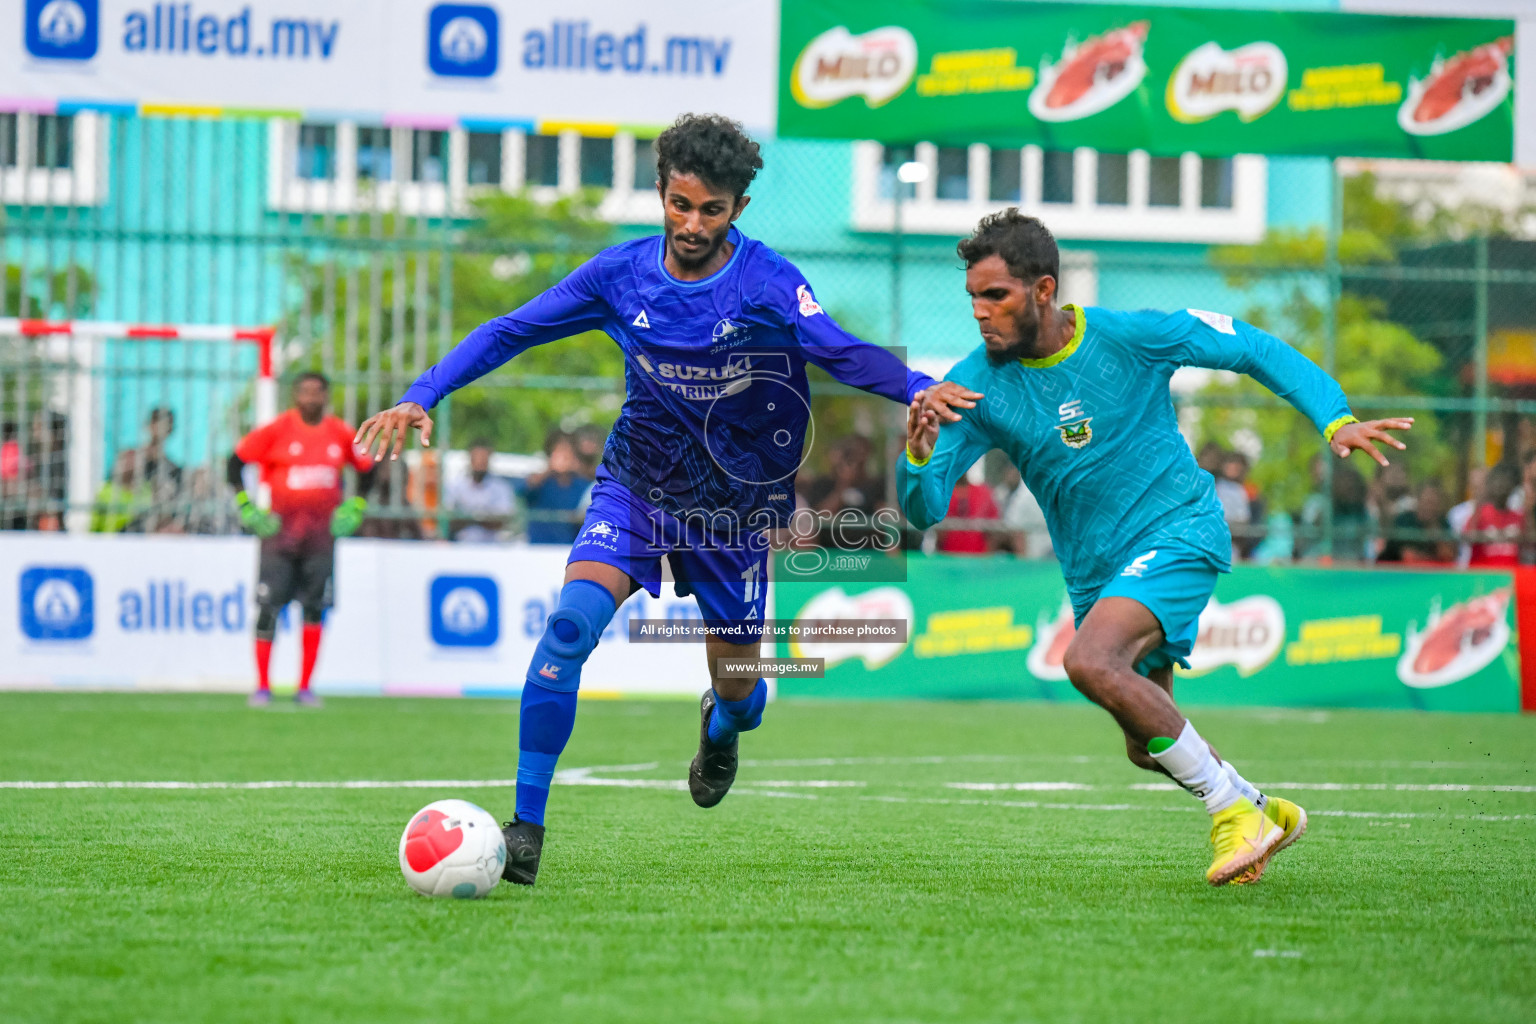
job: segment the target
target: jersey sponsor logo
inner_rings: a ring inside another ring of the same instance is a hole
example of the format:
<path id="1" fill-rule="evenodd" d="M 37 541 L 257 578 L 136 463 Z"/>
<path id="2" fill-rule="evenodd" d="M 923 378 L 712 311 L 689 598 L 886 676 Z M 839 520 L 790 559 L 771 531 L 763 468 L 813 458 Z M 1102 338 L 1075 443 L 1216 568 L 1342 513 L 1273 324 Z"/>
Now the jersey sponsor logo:
<path id="1" fill-rule="evenodd" d="M 333 489 L 339 485 L 339 476 L 337 467 L 326 465 L 289 466 L 286 478 L 286 488 L 292 491 Z"/>
<path id="2" fill-rule="evenodd" d="M 1060 405 L 1058 411 L 1060 420 L 1065 421 L 1076 420 L 1083 417 L 1082 399 L 1073 399 Z"/>
<path id="3" fill-rule="evenodd" d="M 1229 315 L 1202 310 L 1190 308 L 1185 311 L 1222 334 L 1235 335 L 1234 319 Z"/>
<path id="4" fill-rule="evenodd" d="M 644 370 L 660 385 L 690 400 L 710 400 L 738 392 L 751 384 L 753 367 L 751 356 L 734 356 L 723 365 L 715 366 L 666 362 L 652 363 L 645 355 L 637 355 L 636 359 Z M 692 381 L 720 383 L 698 384 L 687 383 Z"/>
<path id="5" fill-rule="evenodd" d="M 337 444 L 332 443 L 327 448 L 327 456 L 334 459 L 339 459 L 343 453 L 341 447 Z"/>
<path id="6" fill-rule="evenodd" d="M 1074 422 L 1062 424 L 1058 426 L 1062 442 L 1069 447 L 1075 449 L 1080 449 L 1088 445 L 1094 436 L 1091 427 L 1092 418 L 1088 417 Z"/>
<path id="7" fill-rule="evenodd" d="M 1127 564 L 1119 575 L 1125 577 L 1141 578 L 1149 567 L 1149 563 L 1157 556 L 1158 550 L 1154 549 L 1135 557 L 1129 564 Z"/>
<path id="8" fill-rule="evenodd" d="M 802 284 L 797 286 L 796 293 L 799 305 L 799 311 L 802 316 L 809 317 L 821 313 L 822 309 L 814 299 L 808 285 Z"/>
<path id="9" fill-rule="evenodd" d="M 650 325 L 645 311 L 643 307 L 639 313 L 632 322 L 632 326 L 640 328 L 649 329 Z"/>
<path id="10" fill-rule="evenodd" d="M 303 444 L 298 441 L 291 441 L 288 447 L 289 454 L 295 456 L 301 455 L 303 452 Z"/>

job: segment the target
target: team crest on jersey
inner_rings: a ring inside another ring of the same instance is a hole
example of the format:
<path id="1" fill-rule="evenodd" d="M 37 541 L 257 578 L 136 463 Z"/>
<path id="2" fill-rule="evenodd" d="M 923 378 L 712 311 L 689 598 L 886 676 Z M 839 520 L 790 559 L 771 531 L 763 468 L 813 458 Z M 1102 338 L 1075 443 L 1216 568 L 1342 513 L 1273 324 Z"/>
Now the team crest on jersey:
<path id="1" fill-rule="evenodd" d="M 746 325 L 727 318 L 717 322 L 712 331 L 712 344 L 709 352 L 715 353 L 735 347 L 748 340 L 749 332 Z"/>
<path id="2" fill-rule="evenodd" d="M 586 526 L 582 539 L 586 543 L 605 548 L 611 551 L 617 551 L 618 531 L 612 523 L 602 520 L 598 520 Z"/>
<path id="3" fill-rule="evenodd" d="M 1094 437 L 1091 426 L 1092 416 L 1070 423 L 1061 424 L 1058 428 L 1060 432 L 1062 442 L 1069 447 L 1075 449 L 1080 449 L 1088 445 Z"/>

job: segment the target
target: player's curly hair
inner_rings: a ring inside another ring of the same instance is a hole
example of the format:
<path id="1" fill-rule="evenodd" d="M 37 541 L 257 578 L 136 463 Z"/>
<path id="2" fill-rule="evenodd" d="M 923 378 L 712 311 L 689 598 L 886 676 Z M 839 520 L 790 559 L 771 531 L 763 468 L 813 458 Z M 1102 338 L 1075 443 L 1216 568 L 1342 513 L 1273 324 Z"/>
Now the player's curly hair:
<path id="1" fill-rule="evenodd" d="M 745 194 L 757 171 L 763 167 L 758 144 L 747 135 L 739 123 L 718 114 L 682 114 L 655 142 L 659 180 L 665 186 L 672 172 L 695 175 L 707 184 L 728 190 L 737 198 Z"/>
<path id="2" fill-rule="evenodd" d="M 972 235 L 958 242 L 957 252 L 968 268 L 991 255 L 1000 255 L 1013 276 L 1030 285 L 1046 274 L 1060 281 L 1058 248 L 1052 232 L 1037 218 L 1022 214 L 1015 206 L 982 218 Z"/>

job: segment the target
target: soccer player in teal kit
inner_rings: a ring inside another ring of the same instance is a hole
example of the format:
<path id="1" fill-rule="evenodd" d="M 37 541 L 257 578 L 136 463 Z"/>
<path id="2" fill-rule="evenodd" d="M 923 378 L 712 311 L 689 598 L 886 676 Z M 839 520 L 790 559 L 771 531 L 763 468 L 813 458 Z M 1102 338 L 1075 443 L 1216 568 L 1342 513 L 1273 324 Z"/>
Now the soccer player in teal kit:
<path id="1" fill-rule="evenodd" d="M 1140 767 L 1165 773 L 1203 801 L 1212 818 L 1213 862 L 1206 875 L 1211 885 L 1257 881 L 1273 855 L 1305 832 L 1306 814 L 1296 803 L 1260 793 L 1202 739 L 1172 701 L 1172 665 L 1186 663 L 1219 573 L 1229 571 L 1231 542 L 1210 475 L 1199 468 L 1179 431 L 1167 382 L 1178 366 L 1192 365 L 1246 372 L 1308 416 L 1339 458 L 1358 448 L 1387 464 L 1373 442 L 1406 447 L 1384 431 L 1409 429 L 1411 418 L 1357 422 L 1336 382 L 1281 340 L 1225 315 L 1199 310 L 1125 312 L 1055 305 L 1059 263 L 1056 241 L 1040 221 L 1012 209 L 987 217 L 957 248 L 967 267 L 966 285 L 984 343 L 953 368 L 947 379 L 985 395 L 959 422 L 944 422 L 920 401 L 910 403 L 907 451 L 897 464 L 903 509 L 914 525 L 924 529 L 943 519 L 956 480 L 991 447 L 1004 449 L 1043 508 L 1073 604 L 1077 631 L 1064 659 L 1072 684 L 1113 716 L 1125 733 L 1129 758 Z"/>

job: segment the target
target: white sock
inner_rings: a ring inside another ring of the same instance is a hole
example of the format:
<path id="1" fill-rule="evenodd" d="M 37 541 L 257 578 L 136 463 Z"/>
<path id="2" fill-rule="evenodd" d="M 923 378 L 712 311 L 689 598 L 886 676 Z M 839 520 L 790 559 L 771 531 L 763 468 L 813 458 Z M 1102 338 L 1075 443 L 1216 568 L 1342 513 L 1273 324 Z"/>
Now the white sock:
<path id="1" fill-rule="evenodd" d="M 1215 814 L 1237 802 L 1243 796 L 1232 782 L 1226 770 L 1211 752 L 1209 745 L 1200 737 L 1190 722 L 1186 721 L 1175 743 L 1161 752 L 1150 755 L 1182 786 L 1204 802 L 1208 813 Z"/>
<path id="2" fill-rule="evenodd" d="M 1256 808 L 1262 811 L 1268 799 L 1254 785 L 1243 778 L 1230 761 L 1223 761 L 1222 763 L 1231 782 L 1241 795 L 1253 802 Z"/>

